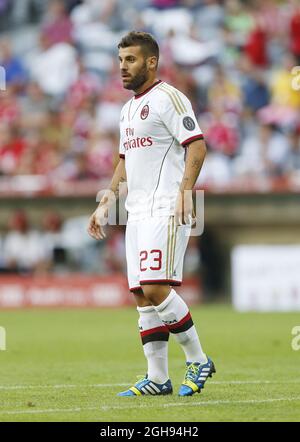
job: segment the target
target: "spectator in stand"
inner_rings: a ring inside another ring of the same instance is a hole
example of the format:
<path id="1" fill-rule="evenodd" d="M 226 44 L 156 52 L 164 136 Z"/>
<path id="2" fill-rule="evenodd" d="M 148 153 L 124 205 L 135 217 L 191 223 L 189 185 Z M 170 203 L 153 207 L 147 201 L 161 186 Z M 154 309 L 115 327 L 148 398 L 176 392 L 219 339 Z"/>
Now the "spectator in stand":
<path id="1" fill-rule="evenodd" d="M 270 93 L 268 88 L 266 79 L 263 71 L 259 69 L 255 68 L 247 56 L 243 55 L 239 60 L 238 65 L 240 73 L 241 83 L 241 89 L 243 97 L 243 106 L 246 111 L 250 111 L 253 115 L 260 109 L 269 104 L 270 98 Z"/>
<path id="2" fill-rule="evenodd" d="M 110 226 L 107 230 L 107 240 L 105 244 L 104 258 L 106 265 L 106 274 L 123 273 L 126 269 L 125 248 L 125 244 L 124 231 L 123 226 Z"/>
<path id="3" fill-rule="evenodd" d="M 70 155 L 83 152 L 87 150 L 89 141 L 93 130 L 95 125 L 95 111 L 96 106 L 94 97 L 88 97 L 81 100 L 80 107 L 79 105 L 74 113 L 74 108 L 71 108 L 71 105 L 66 106 L 63 115 L 63 119 L 64 123 L 68 128 L 67 124 L 69 120 L 70 126 L 72 129 L 70 144 L 67 155 L 71 154 Z"/>
<path id="4" fill-rule="evenodd" d="M 290 45 L 291 51 L 295 57 L 297 61 L 297 64 L 300 65 L 300 3 L 296 2 L 294 11 L 290 20 L 290 24 L 289 28 L 290 34 Z"/>
<path id="5" fill-rule="evenodd" d="M 98 178 L 98 174 L 94 173 L 93 171 L 89 169 L 88 158 L 87 154 L 83 152 L 76 154 L 73 159 L 73 170 L 71 174 L 70 172 L 69 179 L 69 180 L 76 181 L 89 180 L 89 179 L 93 180 Z"/>
<path id="6" fill-rule="evenodd" d="M 271 97 L 272 103 L 275 105 L 287 107 L 291 109 L 300 110 L 300 96 L 299 91 L 295 90 L 291 87 L 291 73 L 292 69 L 297 63 L 296 59 L 290 54 L 286 54 L 281 61 L 280 65 L 278 65 L 274 71 L 272 80 Z"/>
<path id="7" fill-rule="evenodd" d="M 285 54 L 280 64 L 273 69 L 271 80 L 271 100 L 270 105 L 263 108 L 259 111 L 258 116 L 265 124 L 275 124 L 288 129 L 298 123 L 300 107 L 300 96 L 299 91 L 292 88 L 292 77 L 291 73 L 292 69 L 296 64 L 295 58 L 290 54 Z"/>
<path id="8" fill-rule="evenodd" d="M 234 169 L 237 176 L 260 177 L 277 177 L 282 176 L 286 167 L 287 158 L 289 157 L 291 148 L 288 139 L 275 126 L 271 125 L 260 124 L 258 131 L 258 135 L 254 134 L 251 136 L 245 138 L 241 146 L 240 154 L 234 161 Z"/>
<path id="9" fill-rule="evenodd" d="M 202 123 L 203 131 L 205 134 L 205 138 L 209 146 L 212 151 L 219 152 L 229 157 L 234 157 L 237 152 L 239 144 L 239 133 L 237 125 L 237 120 L 228 112 L 226 113 L 220 106 L 215 106 L 210 113 L 203 117 Z"/>
<path id="10" fill-rule="evenodd" d="M 165 9 L 177 6 L 179 5 L 179 0 L 151 0 L 151 6 L 158 9 Z"/>
<path id="11" fill-rule="evenodd" d="M 251 0 L 250 5 L 255 22 L 265 31 L 270 39 L 286 38 L 288 26 L 292 9 L 291 8 L 291 4 L 293 0 L 289 0 L 288 2 L 272 0 L 264 0 L 263 2 L 260 0 Z M 284 40 L 284 45 L 286 42 Z"/>
<path id="12" fill-rule="evenodd" d="M 227 0 L 225 3 L 225 26 L 231 35 L 231 40 L 234 45 L 237 49 L 243 48 L 247 40 L 247 37 L 254 26 L 254 19 L 252 15 L 247 4 L 243 4 L 240 0 Z"/>
<path id="13" fill-rule="evenodd" d="M 199 238 L 196 236 L 191 236 L 189 240 L 189 245 L 186 252 L 184 263 L 184 273 L 186 277 L 198 277 L 200 276 L 201 266 L 201 258 L 198 241 Z"/>
<path id="14" fill-rule="evenodd" d="M 196 185 L 202 188 L 205 186 L 210 186 L 219 187 L 220 189 L 224 189 L 231 183 L 232 177 L 232 163 L 231 158 L 221 152 L 216 151 L 212 151 L 208 145 L 208 149 L 205 161 L 202 168 L 201 173 L 197 181 Z"/>
<path id="15" fill-rule="evenodd" d="M 17 97 L 12 88 L 8 87 L 5 91 L 0 91 L 1 95 L 0 104 L 0 122 L 9 125 L 14 125 L 18 124 L 19 119 L 21 115 L 20 103 Z"/>
<path id="16" fill-rule="evenodd" d="M 246 54 L 251 62 L 255 67 L 266 68 L 268 64 L 267 45 L 267 35 L 264 29 L 257 23 L 254 28 L 250 30 L 250 31 L 246 39 L 245 45 L 243 49 L 245 54 Z"/>
<path id="17" fill-rule="evenodd" d="M 227 75 L 222 67 L 219 64 L 216 68 L 214 77 L 208 90 L 208 100 L 209 108 L 216 107 L 220 108 L 225 112 L 231 112 L 238 115 L 241 111 L 242 107 L 242 96 L 241 91 L 238 85 Z"/>
<path id="18" fill-rule="evenodd" d="M 202 37 L 206 40 L 212 39 L 216 39 L 221 40 L 222 36 L 222 28 L 224 20 L 224 9 L 219 0 L 202 0 L 200 4 L 196 1 L 194 9 L 196 14 L 195 18 L 196 22 L 196 26 L 201 29 L 201 33 Z"/>
<path id="19" fill-rule="evenodd" d="M 130 22 L 131 15 L 133 19 L 135 14 L 134 8 L 130 12 L 130 1 L 126 3 L 126 7 L 124 9 L 124 2 L 117 0 L 85 0 L 82 4 L 73 9 L 71 17 L 74 27 L 74 37 L 77 43 L 82 47 L 86 49 L 91 48 L 102 48 L 114 50 L 115 46 L 117 43 L 117 37 L 115 33 L 122 29 L 126 28 L 125 22 L 128 15 L 129 21 Z"/>
<path id="20" fill-rule="evenodd" d="M 2 39 L 0 42 L 0 65 L 4 68 L 6 77 L 6 85 L 12 88 L 17 92 L 21 92 L 26 83 L 27 79 L 27 73 L 23 64 L 21 58 L 13 54 L 11 43 L 8 39 Z"/>
<path id="21" fill-rule="evenodd" d="M 21 114 L 21 122 L 22 128 L 26 130 L 26 131 L 38 129 L 45 127 L 47 120 L 48 112 L 50 107 L 50 103 L 48 97 L 44 94 L 39 85 L 35 82 L 29 82 L 26 87 L 25 94 L 20 100 Z"/>
<path id="22" fill-rule="evenodd" d="M 43 130 L 43 139 L 46 145 L 52 146 L 50 147 L 59 153 L 63 154 L 67 154 L 70 148 L 71 142 L 72 131 L 72 127 L 68 126 L 64 118 L 63 112 L 58 109 L 49 109 L 47 117 L 47 122 Z"/>
<path id="23" fill-rule="evenodd" d="M 56 147 L 45 140 L 42 131 L 33 131 L 27 134 L 26 143 L 27 143 L 25 152 L 22 156 L 19 167 L 18 172 L 22 174 L 50 176 L 52 172 L 56 169 L 63 159 L 62 155 Z"/>
<path id="24" fill-rule="evenodd" d="M 19 210 L 13 214 L 9 223 L 9 230 L 4 238 L 3 245 L 3 254 L 5 267 L 9 272 L 22 273 L 39 273 L 44 271 L 47 267 L 47 256 L 45 247 L 40 234 L 38 231 L 30 229 L 30 226 L 28 218 L 25 212 Z"/>
<path id="25" fill-rule="evenodd" d="M 82 58 L 78 56 L 77 60 L 78 76 L 74 82 L 70 87 L 67 94 L 66 98 L 66 102 L 71 106 L 79 110 L 83 103 L 86 99 L 99 97 L 101 92 L 103 91 L 103 85 L 98 75 L 92 72 L 87 69 Z"/>
<path id="26" fill-rule="evenodd" d="M 296 175 L 299 180 L 300 174 L 300 126 L 298 129 L 294 130 L 291 132 L 289 137 L 291 145 L 291 149 L 289 152 L 287 157 L 285 166 L 287 174 L 292 177 Z"/>
<path id="27" fill-rule="evenodd" d="M 0 0 L 0 32 L 8 28 L 9 26 L 9 17 L 12 4 L 12 1 L 10 0 Z"/>
<path id="28" fill-rule="evenodd" d="M 11 127 L 4 123 L 6 122 L 1 122 L 0 125 L 0 175 L 12 176 L 17 174 L 19 165 L 20 165 L 22 156 L 23 156 L 26 149 L 26 140 L 22 136 L 19 131 L 18 127 Z"/>
<path id="29" fill-rule="evenodd" d="M 46 254 L 48 262 L 48 270 L 57 272 L 60 271 L 67 271 L 67 251 L 64 245 L 62 230 L 63 220 L 59 213 L 55 211 L 48 211 L 45 215 L 42 221 L 43 227 L 43 231 L 42 238 L 45 245 Z"/>
<path id="30" fill-rule="evenodd" d="M 50 46 L 60 43 L 72 43 L 73 39 L 72 34 L 73 26 L 69 16 L 67 12 L 65 4 L 63 0 L 50 0 L 42 27 L 41 32 L 43 37 L 48 41 Z"/>
<path id="31" fill-rule="evenodd" d="M 63 42 L 52 45 L 46 34 L 40 36 L 40 52 L 31 61 L 29 67 L 32 80 L 38 83 L 43 92 L 48 95 L 58 99 L 63 99 L 68 90 L 78 77 L 77 55 L 74 47 L 67 43 Z"/>

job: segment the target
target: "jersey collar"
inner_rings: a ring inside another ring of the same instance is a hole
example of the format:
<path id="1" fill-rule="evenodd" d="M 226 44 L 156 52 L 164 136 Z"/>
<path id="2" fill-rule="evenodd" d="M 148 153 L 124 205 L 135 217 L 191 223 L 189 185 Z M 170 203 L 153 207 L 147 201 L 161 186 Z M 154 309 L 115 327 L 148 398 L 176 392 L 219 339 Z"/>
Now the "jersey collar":
<path id="1" fill-rule="evenodd" d="M 144 91 L 142 93 L 138 94 L 137 93 L 134 97 L 134 99 L 137 99 L 141 97 L 147 93 L 156 86 L 163 81 L 161 80 L 159 80 L 153 84 Z"/>

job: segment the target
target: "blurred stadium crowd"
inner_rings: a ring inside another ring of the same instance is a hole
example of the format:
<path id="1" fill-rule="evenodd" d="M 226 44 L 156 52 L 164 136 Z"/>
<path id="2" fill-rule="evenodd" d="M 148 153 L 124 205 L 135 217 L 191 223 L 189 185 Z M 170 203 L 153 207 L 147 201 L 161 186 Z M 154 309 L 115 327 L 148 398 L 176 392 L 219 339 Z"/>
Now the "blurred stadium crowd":
<path id="1" fill-rule="evenodd" d="M 32 226 L 28 214 L 22 210 L 16 210 L 11 217 L 5 235 L 0 240 L 0 274 L 44 275 L 49 273 L 64 274 L 75 272 L 81 272 L 93 274 L 112 275 L 118 273 L 126 273 L 125 245 L 124 240 L 124 228 L 120 226 L 111 226 L 106 229 L 107 237 L 106 241 L 97 242 L 88 237 L 85 230 L 87 221 L 86 217 L 72 218 L 65 220 L 55 211 L 47 211 L 41 221 L 41 228 L 37 229 Z M 192 236 L 185 261 L 185 276 L 197 276 L 200 266 L 200 261 L 198 238 Z"/>
<path id="2" fill-rule="evenodd" d="M 1 91 L 0 112 L 0 175 L 48 175 L 54 179 L 77 180 L 111 177 L 117 155 L 119 114 L 123 103 L 131 95 L 122 89 L 119 77 L 116 47 L 120 37 L 130 29 L 151 31 L 159 41 L 161 49 L 160 77 L 182 90 L 192 101 L 208 146 L 209 152 L 201 180 L 208 184 L 216 182 L 222 185 L 238 177 L 299 177 L 300 165 L 300 91 L 292 88 L 292 68 L 300 64 L 300 1 L 294 1 L 184 0 L 87 0 L 83 1 L 67 0 L 0 0 L 1 28 L 32 20 L 39 21 L 35 28 L 35 40 L 25 48 L 21 44 L 26 32 L 2 34 L 0 41 L 0 63 L 6 70 L 7 91 Z"/>
<path id="3" fill-rule="evenodd" d="M 0 91 L 0 180 L 18 176 L 46 176 L 51 180 L 75 181 L 109 179 L 118 157 L 119 116 L 122 105 L 131 95 L 121 87 L 116 47 L 121 37 L 130 29 L 150 31 L 157 38 L 161 49 L 160 78 L 176 86 L 191 99 L 208 147 L 208 154 L 198 184 L 223 186 L 270 180 L 283 180 L 291 184 L 300 180 L 300 93 L 300 83 L 292 74 L 292 69 L 300 64 L 300 1 L 214 0 L 0 0 L 0 64 L 6 70 L 6 90 Z M 48 268 L 47 247 L 37 262 Z M 8 236 L 17 232 L 10 232 L 2 245 L 2 250 L 12 250 Z M 50 252 L 56 253 L 54 262 L 63 262 L 64 251 Z M 114 232 L 115 242 L 112 246 L 118 250 L 118 233 Z M 56 238 L 57 233 L 51 231 L 44 238 Z M 115 253 L 120 258 L 124 250 Z"/>
<path id="4" fill-rule="evenodd" d="M 8 227 L 0 242 L 0 273 L 31 275 L 43 275 L 54 272 L 60 274 L 82 271 L 88 273 L 98 273 L 107 275 L 126 271 L 125 257 L 124 236 L 122 229 L 117 226 L 107 229 L 108 237 L 107 241 L 98 243 L 90 239 L 84 230 L 86 219 L 74 218 L 63 221 L 62 217 L 55 211 L 47 211 L 41 221 L 41 228 L 37 229 L 30 221 L 29 215 L 24 210 L 17 210 L 11 216 Z"/>

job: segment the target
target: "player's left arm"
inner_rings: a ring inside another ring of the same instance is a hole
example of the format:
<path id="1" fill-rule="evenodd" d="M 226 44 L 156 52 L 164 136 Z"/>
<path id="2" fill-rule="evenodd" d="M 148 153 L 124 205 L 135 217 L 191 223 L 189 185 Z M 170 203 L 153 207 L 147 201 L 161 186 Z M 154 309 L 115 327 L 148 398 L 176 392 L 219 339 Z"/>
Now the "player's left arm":
<path id="1" fill-rule="evenodd" d="M 191 224 L 193 221 L 193 209 L 192 190 L 195 184 L 201 169 L 206 153 L 206 148 L 202 133 L 192 107 L 190 100 L 182 93 L 176 89 L 164 83 L 159 88 L 161 96 L 158 108 L 158 112 L 162 121 L 175 140 L 185 148 L 187 149 L 185 163 L 185 168 L 177 198 L 174 215 L 176 224 Z"/>
<path id="2" fill-rule="evenodd" d="M 196 140 L 191 142 L 187 148 L 187 152 L 185 164 L 185 169 L 182 181 L 180 186 L 175 208 L 175 221 L 177 225 L 193 223 L 195 217 L 193 207 L 192 191 L 199 175 L 206 155 L 206 146 L 204 140 Z"/>

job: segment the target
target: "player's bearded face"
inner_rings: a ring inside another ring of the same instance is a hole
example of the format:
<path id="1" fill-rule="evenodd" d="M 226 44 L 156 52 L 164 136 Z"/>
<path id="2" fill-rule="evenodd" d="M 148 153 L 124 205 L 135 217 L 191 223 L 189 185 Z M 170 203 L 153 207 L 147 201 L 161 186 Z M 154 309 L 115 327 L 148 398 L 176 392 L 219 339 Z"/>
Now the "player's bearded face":
<path id="1" fill-rule="evenodd" d="M 148 79 L 148 72 L 146 62 L 145 60 L 140 70 L 135 74 L 132 74 L 131 78 L 124 82 L 124 79 L 123 82 L 124 88 L 131 90 L 136 90 L 140 88 Z"/>
<path id="2" fill-rule="evenodd" d="M 130 48 L 125 48 L 120 50 L 120 66 L 122 79 L 123 83 L 123 88 L 131 90 L 137 90 L 148 80 L 149 76 L 146 59 L 141 52 L 139 47 L 134 47 Z"/>

